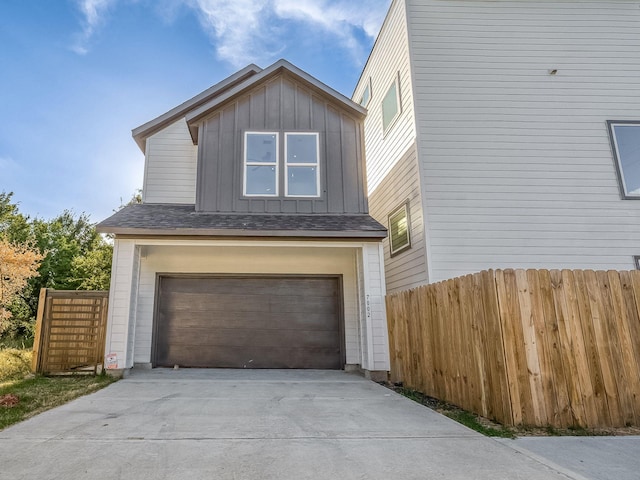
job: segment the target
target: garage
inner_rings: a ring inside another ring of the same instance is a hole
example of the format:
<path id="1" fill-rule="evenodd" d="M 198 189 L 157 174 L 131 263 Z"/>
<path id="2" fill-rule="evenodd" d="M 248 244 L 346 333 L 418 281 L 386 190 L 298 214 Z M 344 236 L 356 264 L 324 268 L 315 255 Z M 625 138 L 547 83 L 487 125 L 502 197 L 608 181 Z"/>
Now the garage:
<path id="1" fill-rule="evenodd" d="M 158 275 L 154 325 L 153 366 L 166 367 L 261 368 L 341 369 L 344 365 L 341 276 L 220 276 Z"/>

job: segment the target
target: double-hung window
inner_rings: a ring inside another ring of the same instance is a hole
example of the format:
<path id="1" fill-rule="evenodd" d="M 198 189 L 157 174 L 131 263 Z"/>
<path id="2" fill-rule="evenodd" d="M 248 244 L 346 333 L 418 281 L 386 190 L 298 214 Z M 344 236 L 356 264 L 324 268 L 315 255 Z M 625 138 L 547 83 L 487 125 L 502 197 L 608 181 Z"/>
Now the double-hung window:
<path id="1" fill-rule="evenodd" d="M 244 196 L 278 196 L 278 138 L 279 136 L 277 132 L 246 132 L 245 139 L 244 188 Z"/>
<path id="2" fill-rule="evenodd" d="M 388 215 L 390 252 L 392 257 L 410 248 L 411 248 L 409 209 L 408 201 L 398 207 Z"/>
<path id="3" fill-rule="evenodd" d="M 319 152 L 319 134 L 314 132 L 284 132 L 284 158 L 280 159 L 280 134 L 276 132 L 246 132 L 244 142 L 244 159 L 243 192 L 244 196 L 274 197 L 279 195 L 279 186 L 284 185 L 285 197 L 320 197 Z M 282 169 L 284 173 L 284 180 L 280 175 Z M 285 168 L 280 168 L 281 162 Z"/>
<path id="4" fill-rule="evenodd" d="M 286 162 L 285 195 L 292 197 L 315 197 L 319 196 L 319 145 L 317 133 L 285 133 L 285 154 Z"/>
<path id="5" fill-rule="evenodd" d="M 640 121 L 608 121 L 609 131 L 614 153 L 619 180 L 623 197 L 629 199 L 640 199 Z"/>

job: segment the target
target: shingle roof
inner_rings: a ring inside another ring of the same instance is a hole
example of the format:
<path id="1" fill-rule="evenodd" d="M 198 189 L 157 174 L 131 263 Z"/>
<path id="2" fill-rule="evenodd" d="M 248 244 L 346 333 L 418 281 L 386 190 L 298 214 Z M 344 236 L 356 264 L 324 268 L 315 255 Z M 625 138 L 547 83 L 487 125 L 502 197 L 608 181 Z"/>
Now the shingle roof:
<path id="1" fill-rule="evenodd" d="M 137 204 L 127 206 L 97 225 L 98 231 L 102 233 L 113 233 L 117 235 L 175 235 L 202 236 L 296 237 L 373 238 L 381 239 L 386 237 L 386 228 L 368 215 L 362 214 L 247 214 L 225 213 L 196 213 L 194 205 L 156 204 Z"/>

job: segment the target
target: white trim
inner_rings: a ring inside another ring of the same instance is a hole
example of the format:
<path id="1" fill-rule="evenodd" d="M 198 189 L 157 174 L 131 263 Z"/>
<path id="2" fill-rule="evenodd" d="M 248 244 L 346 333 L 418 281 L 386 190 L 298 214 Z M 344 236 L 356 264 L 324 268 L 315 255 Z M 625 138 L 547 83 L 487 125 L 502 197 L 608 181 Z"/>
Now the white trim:
<path id="1" fill-rule="evenodd" d="M 285 183 L 285 196 L 292 198 L 316 198 L 320 197 L 320 163 L 319 132 L 284 132 L 284 159 Z M 316 166 L 316 195 L 293 195 L 289 194 L 288 175 L 288 171 L 289 167 L 313 167 Z M 290 136 L 301 136 L 304 135 L 311 135 L 315 137 L 316 143 L 316 163 L 289 163 L 287 150 L 288 146 L 287 138 Z"/>
<path id="2" fill-rule="evenodd" d="M 362 248 L 362 246 L 380 243 L 380 239 L 373 239 L 370 241 L 356 241 L 352 242 L 336 241 L 311 241 L 307 240 L 299 241 L 285 241 L 279 240 L 275 241 L 263 240 L 243 240 L 239 239 L 231 240 L 203 239 L 170 239 L 136 238 L 131 240 L 136 245 L 165 246 L 213 246 L 220 247 L 233 246 L 280 247 L 291 247 L 314 248 L 320 247 L 343 248 Z"/>
<path id="3" fill-rule="evenodd" d="M 248 197 L 277 197 L 279 193 L 279 132 L 267 131 L 244 131 L 243 154 L 243 196 Z M 272 194 L 247 194 L 247 166 L 275 166 L 275 192 Z M 275 135 L 275 157 L 274 162 L 267 163 L 265 162 L 247 162 L 247 140 L 249 134 L 266 135 Z"/>

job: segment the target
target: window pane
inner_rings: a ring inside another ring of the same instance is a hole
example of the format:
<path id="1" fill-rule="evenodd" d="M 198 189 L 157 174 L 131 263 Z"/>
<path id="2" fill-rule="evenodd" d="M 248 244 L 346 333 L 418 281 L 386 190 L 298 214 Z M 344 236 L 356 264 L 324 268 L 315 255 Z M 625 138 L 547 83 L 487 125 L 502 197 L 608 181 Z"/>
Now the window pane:
<path id="1" fill-rule="evenodd" d="M 410 246 L 410 239 L 407 209 L 406 204 L 389 216 L 390 243 L 392 255 Z"/>
<path id="2" fill-rule="evenodd" d="M 383 126 L 385 131 L 389 125 L 394 119 L 398 112 L 398 101 L 397 82 L 393 82 L 393 83 L 387 92 L 382 102 Z"/>
<path id="3" fill-rule="evenodd" d="M 246 168 L 246 195 L 276 195 L 276 166 L 256 166 L 248 165 Z"/>
<path id="4" fill-rule="evenodd" d="M 291 135 L 290 133 L 287 137 L 287 163 L 317 163 L 317 136 L 314 134 L 304 135 L 306 134 L 299 134 Z"/>
<path id="5" fill-rule="evenodd" d="M 360 105 L 366 107 L 369 101 L 370 97 L 370 88 L 368 84 L 363 92 L 360 102 Z"/>
<path id="6" fill-rule="evenodd" d="M 277 142 L 276 135 L 272 134 L 247 133 L 246 162 L 274 163 L 277 161 L 276 154 L 276 148 Z"/>
<path id="7" fill-rule="evenodd" d="M 618 151 L 618 155 L 621 169 L 623 173 L 626 193 L 629 195 L 640 195 L 640 125 L 615 125 L 614 129 Z"/>
<path id="8" fill-rule="evenodd" d="M 288 195 L 311 196 L 318 196 L 317 185 L 317 167 L 288 167 Z"/>

